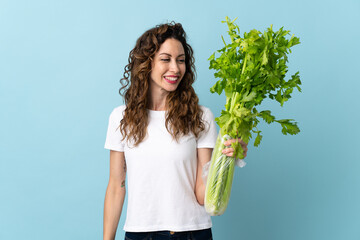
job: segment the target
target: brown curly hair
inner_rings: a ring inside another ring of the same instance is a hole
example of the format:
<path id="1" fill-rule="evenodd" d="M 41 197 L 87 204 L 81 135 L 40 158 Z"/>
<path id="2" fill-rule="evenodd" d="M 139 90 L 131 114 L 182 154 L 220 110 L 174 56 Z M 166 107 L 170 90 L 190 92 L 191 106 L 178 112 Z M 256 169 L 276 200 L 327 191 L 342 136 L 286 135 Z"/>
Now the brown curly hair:
<path id="1" fill-rule="evenodd" d="M 166 24 L 162 24 L 148 30 L 144 34 L 138 38 L 134 48 L 129 53 L 128 63 L 125 67 L 123 77 L 120 81 L 122 86 L 119 90 L 120 95 L 124 97 L 126 108 L 123 118 L 120 123 L 120 130 L 123 136 L 123 141 L 126 137 L 133 140 L 135 146 L 142 142 L 146 136 L 148 121 L 148 105 L 149 83 L 152 62 L 155 54 L 160 48 L 161 44 L 170 38 L 180 41 L 185 51 L 185 57 L 186 71 L 176 90 L 171 92 L 167 95 L 166 102 L 167 109 L 165 125 L 168 131 L 177 142 L 182 135 L 186 135 L 192 132 L 197 137 L 202 130 L 206 129 L 201 117 L 203 113 L 199 105 L 199 100 L 192 86 L 195 80 L 196 74 L 194 62 L 193 51 L 191 47 L 186 41 L 186 34 L 181 24 L 172 22 Z M 126 88 L 130 82 L 130 87 Z"/>

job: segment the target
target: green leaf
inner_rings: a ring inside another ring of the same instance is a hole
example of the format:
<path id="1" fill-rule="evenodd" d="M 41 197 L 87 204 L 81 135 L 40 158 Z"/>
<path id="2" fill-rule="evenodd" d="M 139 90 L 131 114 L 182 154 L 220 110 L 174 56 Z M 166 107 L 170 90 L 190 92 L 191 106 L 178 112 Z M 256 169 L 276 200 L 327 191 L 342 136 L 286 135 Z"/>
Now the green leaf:
<path id="1" fill-rule="evenodd" d="M 221 115 L 220 117 L 215 118 L 215 120 L 218 124 L 221 129 L 225 124 L 227 124 L 228 123 L 231 117 L 231 114 L 226 111 L 222 110 Z"/>
<path id="2" fill-rule="evenodd" d="M 233 109 L 233 113 L 236 117 L 241 118 L 242 118 L 250 114 L 251 112 L 250 110 L 244 107 L 240 107 L 242 106 L 240 104 L 236 104 L 238 105 Z"/>
<path id="3" fill-rule="evenodd" d="M 224 87 L 225 89 L 225 94 L 227 98 L 231 98 L 233 92 L 231 88 L 231 85 L 226 86 Z"/>
<path id="4" fill-rule="evenodd" d="M 207 59 L 210 60 L 214 60 L 215 58 L 215 53 L 214 53 Z"/>
<path id="5" fill-rule="evenodd" d="M 274 122 L 275 118 L 272 114 L 271 116 L 271 112 L 268 110 L 264 110 L 266 111 L 261 111 L 259 115 L 265 122 L 269 124 L 273 122 Z"/>
<path id="6" fill-rule="evenodd" d="M 284 135 L 291 134 L 289 135 L 294 135 L 300 132 L 300 129 L 298 127 L 296 122 L 290 122 L 294 120 L 290 119 L 284 119 L 282 120 L 276 120 L 276 122 L 280 123 L 282 127 L 282 132 Z"/>
<path id="7" fill-rule="evenodd" d="M 254 146 L 257 147 L 259 146 L 262 139 L 262 135 L 261 134 L 260 135 L 261 131 L 256 131 L 257 135 L 257 137 L 256 137 L 254 142 Z"/>
<path id="8" fill-rule="evenodd" d="M 216 82 L 216 84 L 212 87 L 210 89 L 211 93 L 215 93 L 215 92 L 219 94 L 220 96 L 224 88 L 224 84 L 226 84 L 226 80 L 224 81 L 220 81 Z"/>
<path id="9" fill-rule="evenodd" d="M 244 158 L 244 154 L 243 156 L 244 151 L 241 145 L 238 141 L 231 143 L 231 147 L 235 150 L 234 151 L 233 155 L 235 158 L 242 159 Z"/>
<path id="10" fill-rule="evenodd" d="M 267 48 L 266 46 L 262 53 L 262 63 L 260 64 L 265 65 L 268 63 Z"/>
<path id="11" fill-rule="evenodd" d="M 281 90 L 278 90 L 277 94 L 276 94 L 275 98 L 280 104 L 281 102 L 281 106 L 282 106 L 283 98 L 282 97 Z"/>
<path id="12" fill-rule="evenodd" d="M 256 96 L 256 92 L 253 91 L 247 95 L 244 96 L 241 100 L 241 102 L 248 102 L 253 100 Z"/>

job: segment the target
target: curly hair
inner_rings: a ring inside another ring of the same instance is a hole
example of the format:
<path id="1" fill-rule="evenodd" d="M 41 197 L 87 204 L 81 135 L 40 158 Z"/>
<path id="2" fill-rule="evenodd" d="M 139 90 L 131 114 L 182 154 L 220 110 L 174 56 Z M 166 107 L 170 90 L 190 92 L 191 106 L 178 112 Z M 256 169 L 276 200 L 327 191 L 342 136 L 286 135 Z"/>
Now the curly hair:
<path id="1" fill-rule="evenodd" d="M 134 48 L 129 53 L 128 63 L 125 67 L 123 77 L 120 81 L 122 86 L 119 90 L 119 94 L 124 97 L 126 107 L 123 118 L 120 123 L 120 130 L 124 140 L 126 137 L 133 140 L 135 146 L 142 142 L 146 136 L 148 121 L 148 105 L 149 81 L 151 69 L 151 64 L 156 53 L 160 48 L 161 44 L 170 38 L 180 41 L 185 51 L 185 62 L 186 68 L 185 73 L 176 90 L 171 92 L 167 95 L 166 102 L 167 110 L 165 123 L 167 130 L 177 142 L 182 135 L 186 135 L 192 132 L 197 137 L 206 128 L 202 119 L 203 112 L 199 105 L 199 100 L 192 86 L 195 80 L 196 74 L 194 62 L 193 51 L 191 47 L 186 41 L 186 34 L 181 24 L 172 22 L 166 24 L 162 24 L 148 30 L 138 38 Z"/>

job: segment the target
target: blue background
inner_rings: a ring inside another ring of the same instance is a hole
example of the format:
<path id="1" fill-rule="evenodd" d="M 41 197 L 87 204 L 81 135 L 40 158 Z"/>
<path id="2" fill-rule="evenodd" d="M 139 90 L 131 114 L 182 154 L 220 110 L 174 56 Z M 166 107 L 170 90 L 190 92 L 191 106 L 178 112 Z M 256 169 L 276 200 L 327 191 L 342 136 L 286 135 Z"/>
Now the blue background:
<path id="1" fill-rule="evenodd" d="M 358 91 L 360 87 L 359 76 L 360 2 L 356 0 L 332 1 L 305 0 L 301 1 L 237 1 L 233 0 L 211 1 L 74 1 L 22 1 L 0 0 L 0 233 L 0 239 L 101 239 L 104 197 L 109 175 L 109 152 L 103 148 L 109 115 L 113 108 L 123 103 L 118 93 L 119 82 L 130 51 L 141 33 L 157 24 L 173 20 L 183 24 L 195 53 L 198 77 L 195 85 L 201 104 L 209 107 L 217 117 L 225 103 L 225 98 L 208 92 L 215 81 L 207 59 L 216 50 L 222 47 L 221 35 L 226 36 L 227 26 L 220 22 L 228 16 L 236 21 L 242 32 L 257 29 L 263 31 L 273 23 L 275 30 L 283 26 L 300 38 L 301 44 L 294 47 L 289 59 L 289 75 L 300 71 L 303 93 L 294 92 L 293 98 L 281 108 L 277 103 L 265 102 L 261 109 L 271 109 L 277 118 L 292 118 L 298 121 L 301 133 L 295 136 L 282 136 L 280 126 L 260 124 L 264 137 L 259 148 L 249 147 L 246 168 L 236 169 L 230 202 L 224 215 L 212 218 L 214 239 L 281 240 L 360 239 L 360 199 L 359 108 Z M 116 239 L 123 239 L 124 233 L 122 229 L 125 220 L 126 206 L 125 202 Z"/>

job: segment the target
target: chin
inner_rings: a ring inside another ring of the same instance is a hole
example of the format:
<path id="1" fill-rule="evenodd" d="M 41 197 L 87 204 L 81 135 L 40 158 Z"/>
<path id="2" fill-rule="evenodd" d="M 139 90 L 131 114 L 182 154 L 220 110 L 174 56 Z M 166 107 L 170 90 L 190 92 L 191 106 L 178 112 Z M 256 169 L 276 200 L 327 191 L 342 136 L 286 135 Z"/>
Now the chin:
<path id="1" fill-rule="evenodd" d="M 176 90 L 178 87 L 178 85 L 174 86 L 164 86 L 163 89 L 164 90 L 168 92 L 172 92 Z"/>
<path id="2" fill-rule="evenodd" d="M 177 88 L 163 88 L 164 91 L 168 92 L 172 92 L 176 91 Z"/>

